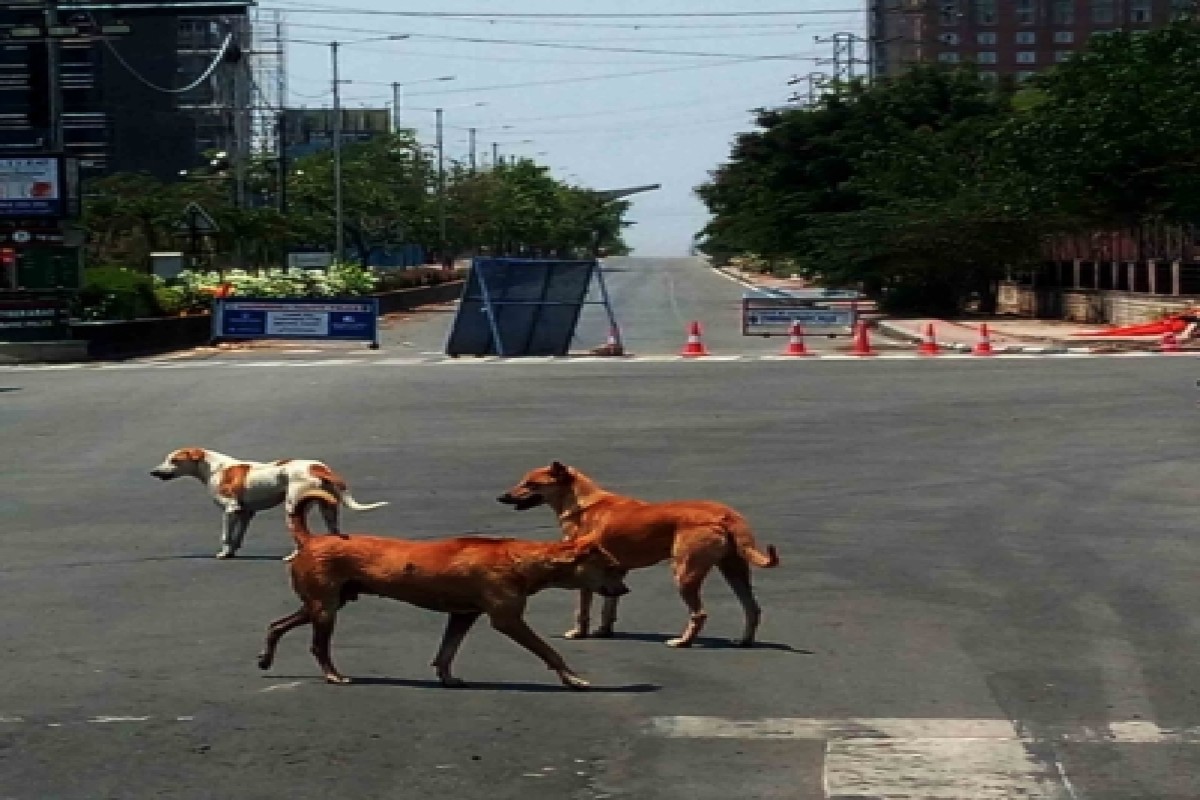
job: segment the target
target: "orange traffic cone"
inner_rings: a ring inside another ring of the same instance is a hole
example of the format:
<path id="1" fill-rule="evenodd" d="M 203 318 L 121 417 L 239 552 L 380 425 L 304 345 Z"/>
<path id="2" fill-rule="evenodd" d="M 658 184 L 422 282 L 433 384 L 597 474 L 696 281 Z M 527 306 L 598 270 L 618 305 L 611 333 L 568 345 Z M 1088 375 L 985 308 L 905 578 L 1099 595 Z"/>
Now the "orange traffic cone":
<path id="1" fill-rule="evenodd" d="M 979 339 L 972 350 L 972 354 L 976 356 L 989 356 L 994 355 L 988 327 L 986 323 L 982 323 L 979 328 Z"/>
<path id="2" fill-rule="evenodd" d="M 917 353 L 923 356 L 937 356 L 940 352 L 939 347 L 936 341 L 933 324 L 928 323 L 922 341 L 919 345 Z"/>
<path id="3" fill-rule="evenodd" d="M 1163 353 L 1177 353 L 1182 352 L 1176 334 L 1172 331 L 1167 331 L 1162 336 L 1159 351 Z"/>
<path id="4" fill-rule="evenodd" d="M 693 321 L 690 326 L 686 345 L 680 354 L 685 357 L 697 357 L 709 355 L 701 339 L 701 329 L 698 321 Z"/>
<path id="5" fill-rule="evenodd" d="M 867 324 L 861 321 L 856 324 L 854 335 L 852 348 L 849 354 L 857 356 L 876 356 L 879 354 L 872 350 L 871 347 Z"/>
<path id="6" fill-rule="evenodd" d="M 610 327 L 606 344 L 594 349 L 591 354 L 601 356 L 621 356 L 625 355 L 624 347 L 621 341 L 618 328 L 615 325 Z"/>
<path id="7" fill-rule="evenodd" d="M 781 355 L 788 356 L 814 356 L 815 354 L 807 351 L 804 340 L 804 335 L 802 327 L 799 322 L 793 321 L 789 330 L 789 340 L 787 346 Z"/>

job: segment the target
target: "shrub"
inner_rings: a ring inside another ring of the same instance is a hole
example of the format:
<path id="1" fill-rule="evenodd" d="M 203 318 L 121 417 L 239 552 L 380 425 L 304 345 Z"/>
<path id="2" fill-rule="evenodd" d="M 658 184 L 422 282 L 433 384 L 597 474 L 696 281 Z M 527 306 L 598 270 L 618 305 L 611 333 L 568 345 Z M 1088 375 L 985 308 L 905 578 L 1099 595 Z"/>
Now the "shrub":
<path id="1" fill-rule="evenodd" d="M 79 318 L 89 320 L 133 319 L 157 316 L 160 310 L 155 291 L 155 278 L 147 274 L 119 267 L 99 267 L 85 270 L 84 284 L 77 297 L 75 313 Z"/>
<path id="2" fill-rule="evenodd" d="M 466 275 L 466 270 L 446 270 L 438 268 L 422 267 L 411 269 L 390 271 L 380 274 L 377 285 L 377 291 L 388 291 L 438 285 L 449 282 L 464 279 Z"/>

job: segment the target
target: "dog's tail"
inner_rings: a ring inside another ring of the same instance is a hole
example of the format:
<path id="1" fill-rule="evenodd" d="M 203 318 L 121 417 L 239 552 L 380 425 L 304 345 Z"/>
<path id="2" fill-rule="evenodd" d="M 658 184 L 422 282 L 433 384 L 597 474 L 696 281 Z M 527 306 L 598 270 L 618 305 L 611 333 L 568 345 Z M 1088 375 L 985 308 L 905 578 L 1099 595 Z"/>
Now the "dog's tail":
<path id="1" fill-rule="evenodd" d="M 310 473 L 324 484 L 327 491 L 348 508 L 355 511 L 370 511 L 388 505 L 386 501 L 382 502 L 363 504 L 355 500 L 351 494 L 345 480 L 337 473 L 323 464 L 314 464 L 310 469 Z"/>
<path id="2" fill-rule="evenodd" d="M 295 507 L 287 516 L 287 523 L 297 549 L 303 549 L 304 545 L 314 536 L 309 527 L 307 519 L 311 507 L 315 504 L 323 504 L 329 506 L 337 506 L 338 498 L 331 493 L 323 490 L 312 490 L 305 493 L 298 501 Z"/>
<path id="3" fill-rule="evenodd" d="M 739 514 L 732 512 L 725 519 L 726 529 L 739 554 L 753 565 L 762 568 L 772 568 L 778 566 L 780 560 L 776 549 L 773 545 L 769 545 L 765 553 L 758 548 L 755 538 L 746 519 Z"/>

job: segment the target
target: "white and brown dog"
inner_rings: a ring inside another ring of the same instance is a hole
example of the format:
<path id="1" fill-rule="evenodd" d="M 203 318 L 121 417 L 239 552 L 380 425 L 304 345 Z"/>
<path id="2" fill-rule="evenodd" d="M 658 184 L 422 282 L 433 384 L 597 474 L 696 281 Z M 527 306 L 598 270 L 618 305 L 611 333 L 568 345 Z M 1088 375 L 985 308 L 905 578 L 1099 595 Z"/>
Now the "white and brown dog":
<path id="1" fill-rule="evenodd" d="M 345 481 L 323 462 L 312 460 L 280 460 L 268 463 L 245 461 L 211 450 L 193 447 L 174 450 L 149 474 L 164 481 L 187 476 L 195 477 L 207 486 L 214 501 L 224 512 L 222 546 L 216 557 L 222 559 L 232 558 L 242 545 L 248 526 L 256 513 L 284 504 L 286 513 L 294 514 L 298 500 L 312 490 L 323 490 L 338 498 L 341 504 L 355 511 L 367 511 L 385 506 L 386 502 L 360 504 L 352 497 Z M 320 508 L 329 532 L 340 536 L 338 506 L 321 504 Z M 284 560 L 289 562 L 297 555 L 294 549 Z"/>

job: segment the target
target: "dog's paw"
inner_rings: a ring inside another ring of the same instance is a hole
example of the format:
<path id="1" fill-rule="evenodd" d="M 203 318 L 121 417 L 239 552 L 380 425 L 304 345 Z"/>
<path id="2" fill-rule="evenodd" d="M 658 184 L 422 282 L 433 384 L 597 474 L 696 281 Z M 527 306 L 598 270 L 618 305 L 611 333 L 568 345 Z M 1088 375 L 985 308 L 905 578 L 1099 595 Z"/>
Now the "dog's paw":
<path id="1" fill-rule="evenodd" d="M 467 687 L 467 683 L 462 679 L 454 677 L 440 678 L 441 685 L 445 688 L 458 689 Z"/>
<path id="2" fill-rule="evenodd" d="M 735 646 L 741 648 L 753 648 L 755 643 L 753 639 L 747 639 L 744 638 L 740 639 L 735 639 L 730 642 Z"/>
<path id="3" fill-rule="evenodd" d="M 299 551 L 293 551 L 292 553 L 282 558 L 282 561 L 287 562 L 291 562 L 299 555 Z"/>
<path id="4" fill-rule="evenodd" d="M 342 675 L 332 674 L 325 676 L 325 681 L 330 684 L 341 685 L 350 684 L 353 680 Z"/>
<path id="5" fill-rule="evenodd" d="M 266 654 L 260 654 L 256 660 L 257 665 L 260 670 L 268 670 L 272 666 L 273 658 Z"/>
<path id="6" fill-rule="evenodd" d="M 666 646 L 673 648 L 687 648 L 691 646 L 692 642 L 689 640 L 682 638 L 674 638 L 666 641 Z"/>
<path id="7" fill-rule="evenodd" d="M 591 687 L 591 684 L 586 680 L 576 675 L 568 673 L 560 673 L 560 677 L 564 685 L 571 689 L 580 690 L 585 690 Z"/>
<path id="8" fill-rule="evenodd" d="M 583 639 L 588 638 L 588 633 L 586 629 L 574 628 L 564 633 L 563 636 L 566 639 Z"/>
<path id="9" fill-rule="evenodd" d="M 222 560 L 231 559 L 235 557 L 235 551 L 224 549 L 217 553 L 215 557 Z"/>
<path id="10" fill-rule="evenodd" d="M 603 627 L 595 630 L 592 634 L 592 638 L 599 638 L 608 639 L 614 637 L 614 628 L 603 628 Z"/>

